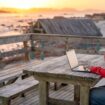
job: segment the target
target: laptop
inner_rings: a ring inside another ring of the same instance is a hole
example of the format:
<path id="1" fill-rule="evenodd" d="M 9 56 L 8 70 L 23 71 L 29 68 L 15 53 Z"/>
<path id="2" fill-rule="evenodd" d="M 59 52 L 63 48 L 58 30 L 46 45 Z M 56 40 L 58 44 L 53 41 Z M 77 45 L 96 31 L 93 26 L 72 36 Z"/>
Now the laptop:
<path id="1" fill-rule="evenodd" d="M 71 50 L 66 52 L 67 57 L 70 65 L 70 67 L 72 71 L 76 71 L 89 72 L 89 69 L 83 66 L 84 65 L 79 65 L 79 63 L 74 49 Z"/>

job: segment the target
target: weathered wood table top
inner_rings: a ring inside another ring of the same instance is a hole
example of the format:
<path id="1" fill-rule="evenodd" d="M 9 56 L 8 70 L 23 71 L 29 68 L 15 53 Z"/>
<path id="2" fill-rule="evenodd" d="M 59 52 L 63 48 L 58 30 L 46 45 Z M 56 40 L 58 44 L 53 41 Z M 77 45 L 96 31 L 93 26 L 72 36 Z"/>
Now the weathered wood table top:
<path id="1" fill-rule="evenodd" d="M 91 73 L 79 72 L 74 72 L 70 70 L 70 68 L 68 60 L 66 56 L 60 56 L 62 57 L 58 57 L 53 59 L 49 61 L 47 61 L 41 64 L 34 66 L 30 68 L 30 67 L 25 69 L 25 70 L 35 74 L 40 75 L 42 74 L 43 78 L 45 76 L 58 76 L 56 77 L 60 76 L 59 77 L 61 76 L 69 78 L 69 79 L 75 77 L 75 78 L 78 77 L 78 78 L 86 80 L 87 78 L 88 82 L 90 79 L 90 81 L 94 80 L 93 81 L 100 78 L 100 76 L 96 74 Z M 98 66 L 105 67 L 105 64 L 103 55 L 92 55 L 82 54 L 78 54 L 77 57 L 80 63 L 82 62 L 86 62 L 86 63 L 88 62 L 90 66 Z M 43 75 L 44 74 L 46 75 Z"/>
<path id="2" fill-rule="evenodd" d="M 40 96 L 41 96 L 46 97 L 46 99 L 40 98 L 40 101 L 41 105 L 47 105 L 46 101 L 44 100 L 47 100 L 47 91 L 46 92 L 47 84 L 45 83 L 50 82 L 55 82 L 66 83 L 75 85 L 79 85 L 81 87 L 80 92 L 80 105 L 88 105 L 89 103 L 89 91 L 90 87 L 92 87 L 96 82 L 100 80 L 100 76 L 96 74 L 84 72 L 74 72 L 70 70 L 69 62 L 68 61 L 67 56 L 60 56 L 62 57 L 58 57 L 53 59 L 49 61 L 47 61 L 41 64 L 34 66 L 30 68 L 29 66 L 29 68 L 25 68 L 24 72 L 26 72 L 34 75 L 34 77 L 40 81 L 40 90 L 41 88 L 40 92 Z M 88 62 L 89 64 L 89 66 L 98 66 L 105 67 L 105 64 L 103 55 L 91 55 L 81 54 L 77 54 L 78 61 L 81 63 L 82 62 Z M 44 92 L 44 96 L 43 95 Z M 83 99 L 84 97 L 84 101 Z"/>

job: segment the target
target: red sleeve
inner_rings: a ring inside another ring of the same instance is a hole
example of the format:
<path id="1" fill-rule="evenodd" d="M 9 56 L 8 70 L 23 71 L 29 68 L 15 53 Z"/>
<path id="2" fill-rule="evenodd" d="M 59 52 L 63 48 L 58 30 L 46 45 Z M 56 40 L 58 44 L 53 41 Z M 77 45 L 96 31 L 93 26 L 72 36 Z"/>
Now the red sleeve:
<path id="1" fill-rule="evenodd" d="M 102 75 L 100 76 L 105 77 L 105 68 L 97 67 L 92 66 L 91 68 L 90 66 L 90 71 L 97 74 Z"/>

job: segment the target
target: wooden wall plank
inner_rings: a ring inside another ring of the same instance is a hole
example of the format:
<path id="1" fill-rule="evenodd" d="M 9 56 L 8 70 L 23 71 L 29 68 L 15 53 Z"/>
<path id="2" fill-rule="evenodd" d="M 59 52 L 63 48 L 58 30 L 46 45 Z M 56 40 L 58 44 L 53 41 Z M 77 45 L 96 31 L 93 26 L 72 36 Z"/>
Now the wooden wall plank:
<path id="1" fill-rule="evenodd" d="M 78 53 L 86 53 L 95 54 L 99 53 L 99 50 L 104 47 L 105 47 L 105 38 L 101 37 L 87 36 L 81 36 L 67 35 L 63 35 L 51 34 L 53 35 L 47 34 L 32 34 L 32 40 L 39 41 L 40 44 L 42 41 L 43 41 L 45 45 L 45 46 L 50 47 L 52 46 L 55 51 L 59 46 L 59 44 L 63 45 L 62 48 L 62 49 L 66 51 L 70 49 L 74 49 L 77 50 Z M 55 43 L 56 45 L 56 46 L 54 45 Z M 47 50 L 48 52 L 48 49 Z"/>
<path id="2" fill-rule="evenodd" d="M 98 53 L 98 50 L 103 47 L 105 47 L 105 38 L 101 37 L 89 36 L 83 36 L 67 35 L 51 34 L 40 34 L 34 33 L 30 33 L 25 35 L 10 36 L 0 37 L 0 45 L 2 45 L 12 43 L 22 42 L 32 40 L 32 42 L 37 41 L 35 42 L 39 41 L 39 43 L 44 42 L 44 44 L 45 44 L 43 48 L 42 49 L 40 45 L 39 47 L 40 51 L 45 51 L 46 49 L 47 53 L 49 50 L 50 52 L 53 51 L 50 49 L 54 49 L 53 50 L 54 51 L 58 53 L 57 55 L 60 53 L 58 52 L 63 52 L 62 54 L 64 54 L 64 52 L 63 50 L 68 51 L 66 50 L 73 49 L 77 50 L 78 53 L 91 53 L 93 54 Z M 1 57 L 6 57 L 10 56 L 17 54 L 19 54 L 27 51 L 20 50 L 16 50 L 16 51 L 5 52 L 0 55 L 0 57 L 3 56 Z M 34 47 L 34 45 L 31 46 Z M 58 46 L 61 45 L 63 46 Z"/>
<path id="3" fill-rule="evenodd" d="M 29 52 L 30 50 L 29 48 L 28 50 L 23 48 L 22 49 L 18 49 L 14 51 L 10 51 L 1 53 L 0 56 L 0 57 L 4 58 L 2 57 L 9 57 L 15 55 L 22 54 L 26 52 Z"/>
<path id="4" fill-rule="evenodd" d="M 53 41 L 53 39 L 65 41 L 67 39 L 69 40 L 67 41 L 74 42 L 81 42 L 81 40 L 84 40 L 82 41 L 94 44 L 100 43 L 100 44 L 105 46 L 105 38 L 103 37 L 99 37 L 95 36 L 97 37 L 91 36 L 81 36 L 77 35 L 79 36 L 75 35 L 66 35 L 52 34 L 37 34 L 33 33 L 35 34 L 30 34 L 32 35 L 32 39 L 35 40 L 43 40 L 41 39 L 45 40 L 43 39 L 47 40 L 52 39 Z"/>
<path id="5" fill-rule="evenodd" d="M 21 42 L 30 40 L 30 35 L 16 35 L 18 36 L 13 35 L 15 36 L 10 36 L 0 37 L 0 45 L 14 43 Z"/>

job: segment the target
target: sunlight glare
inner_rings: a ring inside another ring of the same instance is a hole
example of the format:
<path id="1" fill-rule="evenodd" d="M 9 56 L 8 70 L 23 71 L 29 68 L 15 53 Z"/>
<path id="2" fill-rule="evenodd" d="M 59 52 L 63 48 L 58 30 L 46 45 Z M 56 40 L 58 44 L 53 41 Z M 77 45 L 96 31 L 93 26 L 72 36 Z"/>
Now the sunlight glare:
<path id="1" fill-rule="evenodd" d="M 27 9 L 35 7 L 37 8 L 41 8 L 42 6 L 42 8 L 48 6 L 48 3 L 51 1 L 47 0 L 11 0 L 11 2 L 8 2 L 8 6 L 11 7 L 13 7 L 23 9 Z M 10 0 L 6 0 L 8 1 Z"/>
<path id="2" fill-rule="evenodd" d="M 55 8 L 59 9 L 66 8 L 72 8 L 80 10 L 85 10 L 83 9 L 89 10 L 87 9 L 91 9 L 95 10 L 93 9 L 105 10 L 105 6 L 104 3 L 105 5 L 105 0 L 100 0 L 102 1 L 96 0 L 98 1 L 90 0 L 0 0 L 0 7 L 8 7 L 13 8 L 11 7 L 16 8 L 24 9 L 35 8 Z"/>

